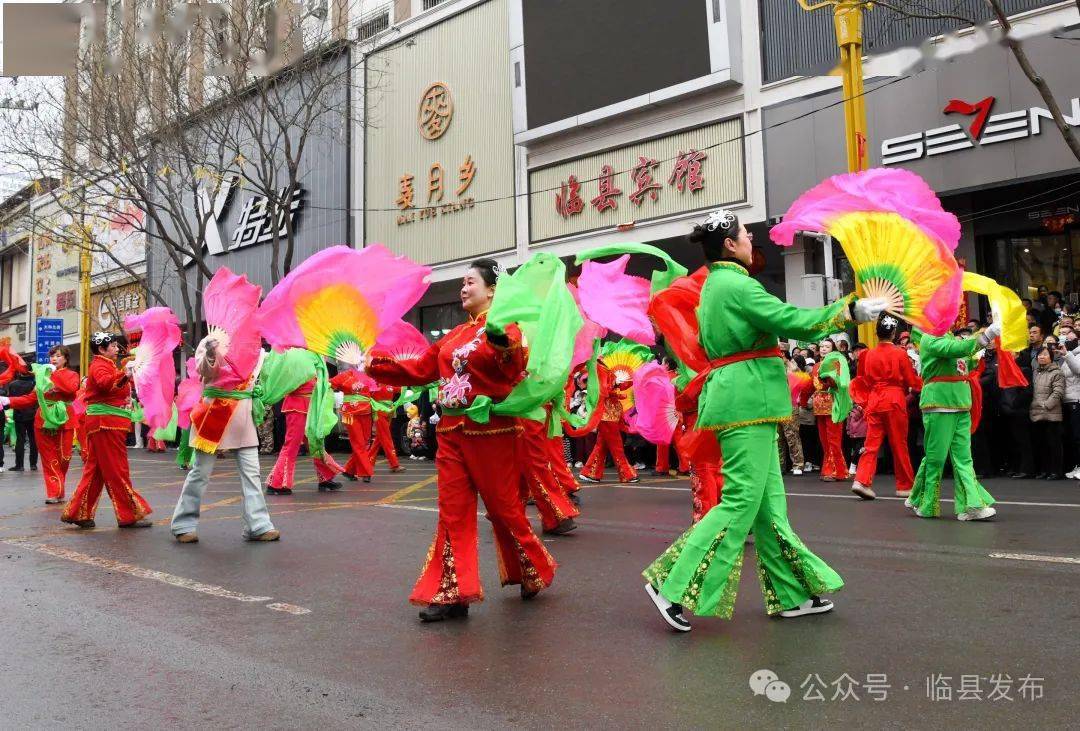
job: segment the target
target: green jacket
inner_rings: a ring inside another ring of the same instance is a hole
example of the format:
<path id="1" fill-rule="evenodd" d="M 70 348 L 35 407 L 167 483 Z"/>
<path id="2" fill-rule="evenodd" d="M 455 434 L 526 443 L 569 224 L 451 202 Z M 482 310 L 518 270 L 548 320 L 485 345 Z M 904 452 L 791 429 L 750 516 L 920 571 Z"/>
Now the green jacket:
<path id="1" fill-rule="evenodd" d="M 941 336 L 931 336 L 914 329 L 912 335 L 919 348 L 923 386 L 920 398 L 920 410 L 937 409 L 970 410 L 972 405 L 970 384 L 966 381 L 930 382 L 933 377 L 967 375 L 974 362 L 970 360 L 980 348 L 977 338 L 961 339 L 949 334 Z"/>
<path id="2" fill-rule="evenodd" d="M 853 294 L 822 308 L 799 308 L 785 303 L 773 296 L 741 266 L 733 262 L 724 261 L 710 264 L 710 273 L 703 287 L 698 312 L 702 344 L 710 360 L 776 346 L 780 335 L 813 342 L 842 330 L 850 322 L 848 313 Z M 714 370 L 708 375 L 699 400 L 698 428 L 721 430 L 751 424 L 783 421 L 791 416 L 792 406 L 784 362 L 776 356 L 736 362 Z"/>

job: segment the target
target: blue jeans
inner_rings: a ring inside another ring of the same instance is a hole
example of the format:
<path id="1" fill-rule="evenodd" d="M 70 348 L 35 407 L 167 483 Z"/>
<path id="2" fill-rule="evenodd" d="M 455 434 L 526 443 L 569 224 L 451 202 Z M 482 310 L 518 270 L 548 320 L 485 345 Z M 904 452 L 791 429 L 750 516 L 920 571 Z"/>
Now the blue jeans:
<path id="1" fill-rule="evenodd" d="M 244 537 L 254 537 L 273 529 L 262 488 L 257 447 L 247 447 L 234 450 L 242 491 L 242 515 L 245 526 Z M 190 533 L 197 529 L 202 499 L 217 459 L 216 455 L 196 450 L 193 462 L 184 485 L 172 518 L 171 531 L 175 536 Z"/>

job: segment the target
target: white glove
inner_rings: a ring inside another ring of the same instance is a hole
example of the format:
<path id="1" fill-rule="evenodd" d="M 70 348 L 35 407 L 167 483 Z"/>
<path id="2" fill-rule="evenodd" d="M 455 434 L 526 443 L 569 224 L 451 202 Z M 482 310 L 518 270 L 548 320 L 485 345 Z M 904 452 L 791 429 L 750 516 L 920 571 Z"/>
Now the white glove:
<path id="1" fill-rule="evenodd" d="M 5 409 L 9 407 L 10 403 L 10 399 L 5 396 L 0 396 L 0 409 Z"/>
<path id="2" fill-rule="evenodd" d="M 429 419 L 429 423 L 433 425 L 437 425 L 440 421 L 440 417 L 437 413 L 433 413 Z"/>
<path id="3" fill-rule="evenodd" d="M 889 305 L 889 301 L 883 298 L 863 298 L 856 300 L 852 308 L 852 314 L 855 321 L 861 323 L 875 322 L 879 316 Z"/>
<path id="4" fill-rule="evenodd" d="M 985 348 L 997 338 L 1001 336 L 1001 323 L 997 322 L 994 322 L 986 328 L 983 332 L 978 335 L 978 340 L 980 345 Z"/>

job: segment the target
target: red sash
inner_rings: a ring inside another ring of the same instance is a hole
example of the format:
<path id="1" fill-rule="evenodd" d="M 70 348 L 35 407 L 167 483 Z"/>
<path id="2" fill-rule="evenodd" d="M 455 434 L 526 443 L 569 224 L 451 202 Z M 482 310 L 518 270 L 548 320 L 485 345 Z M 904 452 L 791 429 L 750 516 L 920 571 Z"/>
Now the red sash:
<path id="1" fill-rule="evenodd" d="M 691 381 L 681 395 L 683 399 L 691 399 L 696 404 L 706 380 L 711 372 L 722 367 L 738 362 L 762 358 L 774 357 L 781 358 L 781 352 L 778 346 L 773 346 L 767 348 L 737 353 L 710 361 L 707 367 L 700 371 Z"/>

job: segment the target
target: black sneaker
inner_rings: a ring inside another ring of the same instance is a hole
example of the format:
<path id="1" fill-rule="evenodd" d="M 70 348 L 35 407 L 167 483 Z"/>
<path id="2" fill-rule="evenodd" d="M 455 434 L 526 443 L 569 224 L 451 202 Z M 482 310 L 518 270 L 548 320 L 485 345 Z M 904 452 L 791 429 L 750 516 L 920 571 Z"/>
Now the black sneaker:
<path id="1" fill-rule="evenodd" d="M 419 617 L 422 622 L 436 622 L 456 618 L 464 618 L 468 616 L 468 604 L 429 604 L 427 607 L 419 612 Z"/>
<path id="2" fill-rule="evenodd" d="M 318 489 L 320 492 L 329 491 L 334 491 L 339 490 L 343 487 L 342 483 L 331 480 L 323 481 L 318 484 Z"/>
<path id="3" fill-rule="evenodd" d="M 626 483 L 631 484 L 638 483 L 640 482 L 640 478 L 636 476 L 634 477 L 629 479 L 625 481 Z"/>
<path id="4" fill-rule="evenodd" d="M 522 600 L 527 601 L 531 600 L 536 597 L 539 593 L 540 589 L 527 589 L 523 584 L 520 588 L 520 595 Z"/>
<path id="5" fill-rule="evenodd" d="M 355 482 L 359 479 L 354 475 L 350 473 L 344 472 L 340 475 L 349 481 Z"/>
<path id="6" fill-rule="evenodd" d="M 569 500 L 576 506 L 581 506 L 581 500 L 577 492 L 571 492 L 568 496 Z"/>
<path id="7" fill-rule="evenodd" d="M 559 522 L 556 526 L 550 529 L 545 529 L 541 532 L 546 535 L 564 535 L 574 530 L 578 527 L 573 519 L 574 518 L 565 518 Z"/>
<path id="8" fill-rule="evenodd" d="M 364 476 L 361 480 L 365 483 L 370 483 L 372 479 L 371 476 Z"/>
<path id="9" fill-rule="evenodd" d="M 682 605 L 673 603 L 669 601 L 660 594 L 657 589 L 650 584 L 644 586 L 647 593 L 666 623 L 673 629 L 682 632 L 689 632 L 691 629 L 691 625 L 682 615 L 683 609 Z"/>
<path id="10" fill-rule="evenodd" d="M 809 600 L 793 608 L 781 612 L 780 616 L 787 618 L 797 617 L 805 615 L 823 613 L 831 611 L 834 607 L 831 601 L 813 595 Z"/>
<path id="11" fill-rule="evenodd" d="M 293 492 L 291 488 L 284 487 L 280 488 L 272 487 L 267 485 L 266 491 L 268 495 L 291 495 Z"/>

